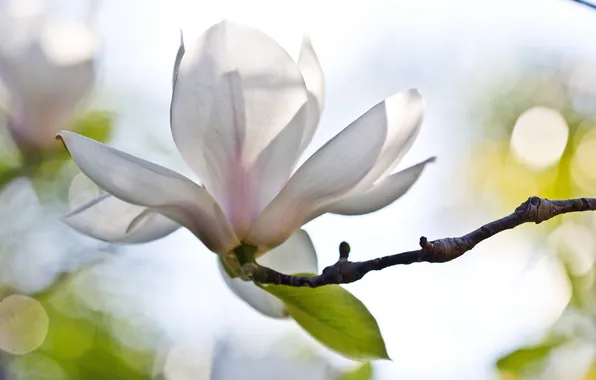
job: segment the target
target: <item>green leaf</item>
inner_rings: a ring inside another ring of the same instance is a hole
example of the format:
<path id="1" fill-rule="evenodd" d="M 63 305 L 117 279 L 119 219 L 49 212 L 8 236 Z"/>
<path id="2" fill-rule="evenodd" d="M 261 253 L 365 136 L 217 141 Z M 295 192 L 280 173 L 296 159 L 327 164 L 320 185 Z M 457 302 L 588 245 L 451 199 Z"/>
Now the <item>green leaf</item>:
<path id="1" fill-rule="evenodd" d="M 314 288 L 285 286 L 281 285 L 261 285 L 261 287 L 284 302 L 291 317 L 312 336 L 327 347 L 349 358 L 360 360 L 389 359 L 383 338 L 376 321 L 363 303 L 342 287 L 335 285 L 331 285 Z"/>
<path id="2" fill-rule="evenodd" d="M 368 362 L 350 371 L 344 373 L 339 376 L 338 380 L 371 380 L 373 377 L 373 368 L 370 362 Z"/>
<path id="3" fill-rule="evenodd" d="M 560 338 L 553 338 L 545 342 L 534 346 L 520 348 L 500 358 L 496 363 L 497 368 L 502 371 L 512 372 L 518 374 L 522 372 L 529 367 L 538 364 L 549 357 L 552 351 L 557 348 L 567 340 Z"/>

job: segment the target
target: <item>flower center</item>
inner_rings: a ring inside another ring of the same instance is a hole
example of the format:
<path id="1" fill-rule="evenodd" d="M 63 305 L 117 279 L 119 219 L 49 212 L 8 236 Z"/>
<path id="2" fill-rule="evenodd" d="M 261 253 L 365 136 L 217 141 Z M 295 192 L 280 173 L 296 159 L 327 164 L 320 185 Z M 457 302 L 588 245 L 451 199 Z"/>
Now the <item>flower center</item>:
<path id="1" fill-rule="evenodd" d="M 221 261 L 226 272 L 230 277 L 234 278 L 238 277 L 244 280 L 250 280 L 244 277 L 241 270 L 242 266 L 248 263 L 256 263 L 256 253 L 258 252 L 258 248 L 251 245 L 243 244 L 225 253 L 219 255 Z"/>

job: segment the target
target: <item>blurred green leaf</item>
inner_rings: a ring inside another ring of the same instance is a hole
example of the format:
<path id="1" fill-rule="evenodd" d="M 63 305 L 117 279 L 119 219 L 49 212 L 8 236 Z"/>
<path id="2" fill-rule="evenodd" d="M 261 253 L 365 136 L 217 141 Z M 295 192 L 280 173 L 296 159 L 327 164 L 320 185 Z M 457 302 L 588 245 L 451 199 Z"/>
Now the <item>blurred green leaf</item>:
<path id="1" fill-rule="evenodd" d="M 347 357 L 360 360 L 389 359 L 383 338 L 376 321 L 363 303 L 342 287 L 335 285 L 330 285 L 316 288 L 296 287 L 277 285 L 261 285 L 264 289 L 284 302 L 290 315 L 295 319 L 297 323 L 316 339 L 329 348 Z"/>
<path id="2" fill-rule="evenodd" d="M 78 373 L 70 373 L 59 363 L 54 360 L 54 359 L 39 352 L 34 352 L 27 355 L 10 357 L 8 364 L 9 379 L 30 380 L 68 380 L 74 378 L 69 375 L 78 375 Z"/>
<path id="3" fill-rule="evenodd" d="M 144 373 L 131 368 L 128 363 L 124 362 L 121 356 L 122 352 L 109 347 L 102 348 L 98 348 L 90 351 L 77 361 L 78 372 L 83 376 L 79 378 L 87 380 L 102 380 L 106 379 L 117 380 L 146 380 L 152 378 L 148 371 Z"/>
<path id="4" fill-rule="evenodd" d="M 15 179 L 24 175 L 25 175 L 25 170 L 20 167 L 13 167 L 6 164 L 0 160 L 0 187 L 2 187 L 13 181 Z"/>
<path id="5" fill-rule="evenodd" d="M 110 112 L 104 111 L 89 111 L 79 118 L 75 120 L 69 129 L 92 139 L 105 143 L 111 137 L 113 116 Z"/>
<path id="6" fill-rule="evenodd" d="M 87 308 L 73 292 L 76 283 L 71 281 L 74 277 L 66 276 L 49 288 L 37 294 L 36 297 L 46 309 L 51 323 L 45 342 L 38 350 L 22 356 L 10 356 L 8 365 L 17 379 L 33 379 L 72 380 L 76 379 L 95 380 L 109 379 L 114 380 L 148 380 L 153 378 L 152 373 L 155 361 L 155 353 L 153 348 L 133 348 L 116 337 L 113 330 L 114 322 L 120 321 L 108 315 Z M 141 331 L 141 335 L 146 338 L 152 331 Z M 120 322 L 121 328 L 127 328 L 128 322 Z M 131 329 L 136 327 L 131 324 Z"/>
<path id="7" fill-rule="evenodd" d="M 368 362 L 350 371 L 344 373 L 339 376 L 338 380 L 371 380 L 373 377 L 373 368 L 370 362 Z"/>
<path id="8" fill-rule="evenodd" d="M 563 344 L 566 340 L 562 338 L 551 338 L 545 342 L 534 346 L 520 348 L 504 356 L 497 360 L 496 365 L 499 370 L 518 374 L 526 369 L 527 367 L 536 365 L 548 358 L 551 352 Z"/>
<path id="9" fill-rule="evenodd" d="M 62 145 L 57 143 L 54 149 L 45 151 L 34 157 L 30 157 L 24 169 L 31 178 L 40 196 L 42 201 L 52 201 L 56 199 L 62 199 L 67 195 L 71 177 L 65 178 L 64 173 L 65 164 L 69 163 L 71 159 L 69 152 Z M 106 111 L 90 111 L 73 120 L 67 129 L 78 133 L 101 142 L 106 142 L 111 135 L 112 129 L 112 114 Z M 2 179 L 2 172 L 0 167 L 0 182 Z"/>
<path id="10" fill-rule="evenodd" d="M 84 355 L 89 350 L 92 348 L 95 342 L 97 326 L 85 319 L 68 317 L 52 310 L 52 325 L 42 349 L 46 351 L 56 358 L 63 359 L 77 359 Z"/>
<path id="11" fill-rule="evenodd" d="M 72 120 L 66 128 L 67 129 L 98 141 L 105 143 L 111 135 L 112 129 L 112 114 L 106 111 L 90 111 Z M 63 145 L 57 142 L 54 148 L 46 151 L 40 152 L 40 156 L 30 157 L 29 165 L 33 165 L 40 166 L 42 163 L 53 167 L 60 167 L 66 161 L 70 160 L 70 155 Z M 50 170 L 46 168 L 42 168 L 41 171 Z"/>

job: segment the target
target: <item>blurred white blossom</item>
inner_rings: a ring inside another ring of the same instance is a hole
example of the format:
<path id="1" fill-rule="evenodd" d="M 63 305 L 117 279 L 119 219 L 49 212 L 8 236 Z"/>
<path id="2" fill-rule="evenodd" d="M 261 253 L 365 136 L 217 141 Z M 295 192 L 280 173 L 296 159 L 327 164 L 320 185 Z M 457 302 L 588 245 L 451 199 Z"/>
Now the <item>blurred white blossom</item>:
<path id="1" fill-rule="evenodd" d="M 82 264 L 95 261 L 104 256 L 101 252 L 92 250 L 87 246 L 81 244 L 81 240 L 70 230 L 58 222 L 58 209 L 41 204 L 30 180 L 25 178 L 18 178 L 3 188 L 0 193 L 0 286 L 7 286 L 19 292 L 30 293 L 42 290 L 53 283 L 58 274 L 76 269 Z"/>
<path id="2" fill-rule="evenodd" d="M 47 148 L 56 143 L 54 137 L 57 131 L 66 127 L 75 108 L 81 100 L 90 90 L 95 80 L 95 63 L 98 46 L 96 35 L 85 23 L 59 19 L 45 11 L 41 2 L 33 0 L 10 0 L 0 11 L 0 80 L 5 85 L 9 98 L 4 110 L 6 122 L 12 135 L 20 149 L 27 153 Z"/>
<path id="3" fill-rule="evenodd" d="M 273 380 L 277 379 L 298 380 L 306 379 L 317 380 L 328 380 L 337 379 L 340 372 L 321 358 L 315 357 L 304 358 L 287 356 L 277 353 L 272 353 L 266 356 L 256 356 L 237 348 L 227 341 L 221 341 L 216 347 L 212 358 L 211 375 L 211 380 L 232 380 L 236 379 L 257 380 Z"/>

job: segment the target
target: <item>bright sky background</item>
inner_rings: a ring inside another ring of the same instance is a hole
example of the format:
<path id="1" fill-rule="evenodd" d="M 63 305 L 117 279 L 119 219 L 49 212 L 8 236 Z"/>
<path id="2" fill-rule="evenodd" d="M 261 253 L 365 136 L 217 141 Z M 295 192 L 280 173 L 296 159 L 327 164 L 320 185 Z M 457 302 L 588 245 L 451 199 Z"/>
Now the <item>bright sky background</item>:
<path id="1" fill-rule="evenodd" d="M 468 129 L 464 94 L 482 83 L 494 68 L 504 69 L 529 47 L 550 47 L 565 54 L 585 53 L 595 57 L 596 13 L 565 0 L 435 1 L 416 0 L 318 1 L 209 1 L 103 0 L 100 7 L 98 27 L 105 41 L 98 104 L 117 111 L 119 128 L 113 146 L 188 173 L 171 140 L 168 121 L 172 68 L 182 26 L 187 44 L 213 23 L 225 18 L 248 23 L 272 35 L 295 56 L 303 33 L 310 34 L 326 75 L 327 95 L 325 113 L 309 154 L 379 100 L 399 91 L 416 86 L 425 95 L 429 112 L 418 140 L 400 166 L 404 167 L 436 154 L 438 162 L 428 168 L 410 193 L 391 206 L 375 214 L 359 217 L 325 216 L 305 226 L 317 248 L 321 268 L 336 261 L 338 243 L 345 239 L 352 245 L 352 260 L 362 260 L 416 248 L 420 235 L 435 238 L 460 235 L 495 217 L 490 205 L 478 204 L 476 213 L 460 212 L 455 206 L 465 205 L 466 184 L 452 181 L 468 148 Z M 361 281 L 347 287 L 366 304 L 381 326 L 393 362 L 375 363 L 380 379 L 494 379 L 493 360 L 517 346 L 535 341 L 559 316 L 569 295 L 557 262 L 523 238 L 529 229 L 520 229 L 492 239 L 453 263 L 439 265 L 421 264 L 399 267 L 368 275 Z M 310 341 L 293 322 L 266 319 L 232 295 L 219 276 L 214 255 L 187 231 L 180 231 L 156 243 L 128 248 L 124 255 L 103 267 L 104 288 L 113 295 L 117 312 L 152 315 L 180 345 L 199 347 L 187 357 L 190 368 L 206 361 L 215 337 L 230 335 L 249 344 L 251 355 L 288 333 Z"/>

